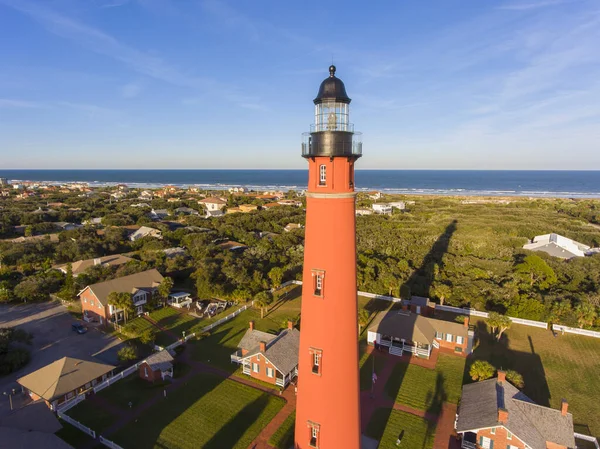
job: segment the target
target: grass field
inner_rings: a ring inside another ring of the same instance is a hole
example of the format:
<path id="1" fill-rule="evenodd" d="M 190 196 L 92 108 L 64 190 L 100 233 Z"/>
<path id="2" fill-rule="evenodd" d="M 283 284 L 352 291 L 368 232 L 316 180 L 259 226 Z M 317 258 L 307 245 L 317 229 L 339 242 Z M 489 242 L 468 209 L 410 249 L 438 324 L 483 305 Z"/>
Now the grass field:
<path id="1" fill-rule="evenodd" d="M 278 430 L 272 435 L 268 442 L 272 446 L 277 449 L 288 449 L 293 446 L 295 433 L 294 431 L 295 419 L 296 414 L 294 410 L 294 412 L 290 414 L 282 424 Z"/>
<path id="2" fill-rule="evenodd" d="M 107 411 L 96 406 L 88 400 L 81 402 L 66 413 L 68 416 L 76 420 L 95 431 L 97 435 L 102 433 L 106 429 L 116 422 L 118 417 L 111 414 Z"/>
<path id="3" fill-rule="evenodd" d="M 155 327 L 147 320 L 140 316 L 127 322 L 127 323 L 124 327 L 126 331 L 131 331 L 133 334 L 138 335 L 146 330 L 151 329 L 155 329 Z"/>
<path id="4" fill-rule="evenodd" d="M 450 402 L 457 403 L 460 398 L 465 359 L 448 355 L 440 354 L 435 371 L 415 365 L 402 362 L 397 363 L 385 387 L 386 393 L 397 402 L 414 408 L 436 414 L 440 412 L 443 402 Z"/>
<path id="5" fill-rule="evenodd" d="M 109 437 L 122 447 L 193 449 L 191 448 L 217 449 L 226 448 L 245 449 L 284 405 L 283 399 L 263 393 L 250 387 L 209 374 L 199 374 L 165 398 L 149 408 L 138 419 Z"/>
<path id="6" fill-rule="evenodd" d="M 66 422 L 60 419 L 60 424 L 64 427 L 57 432 L 56 433 L 57 436 L 75 448 L 81 447 L 93 441 L 92 437 L 83 432 L 77 428 Z"/>
<path id="7" fill-rule="evenodd" d="M 474 350 L 473 359 L 489 360 L 496 368 L 513 369 L 523 374 L 525 383 L 524 392 L 539 404 L 559 408 L 562 397 L 569 401 L 569 411 L 573 413 L 576 431 L 600 437 L 600 376 L 598 372 L 600 365 L 600 339 L 574 335 L 561 335 L 554 337 L 551 331 L 514 324 L 505 334 L 501 341 L 497 342 L 487 331 L 483 321 L 478 321 L 476 325 L 479 342 Z"/>
<path id="8" fill-rule="evenodd" d="M 133 410 L 134 409 L 162 392 L 165 383 L 152 383 L 142 379 L 137 374 L 133 374 L 119 381 L 99 392 L 98 395 L 106 400 L 115 406 L 125 410 L 129 409 L 129 403 L 131 402 Z"/>
<path id="9" fill-rule="evenodd" d="M 367 436 L 380 441 L 378 449 L 397 449 L 397 447 L 415 449 L 432 449 L 435 435 L 435 424 L 414 415 L 395 410 L 380 408 L 374 413 L 366 431 Z M 400 435 L 402 435 L 402 441 L 400 446 L 395 445 Z"/>
<path id="10" fill-rule="evenodd" d="M 385 363 L 386 358 L 384 355 L 373 352 L 369 354 L 365 352 L 366 344 L 361 344 L 361 357 L 359 361 L 360 371 L 360 391 L 370 390 L 372 387 L 372 374 L 374 370 L 377 375 L 380 375 Z"/>

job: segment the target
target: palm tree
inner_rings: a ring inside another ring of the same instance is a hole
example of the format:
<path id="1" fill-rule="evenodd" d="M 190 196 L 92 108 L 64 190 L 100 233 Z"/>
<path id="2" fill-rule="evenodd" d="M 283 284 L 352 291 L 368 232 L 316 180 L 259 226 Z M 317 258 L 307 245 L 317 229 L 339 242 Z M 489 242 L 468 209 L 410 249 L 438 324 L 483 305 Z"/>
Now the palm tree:
<path id="1" fill-rule="evenodd" d="M 512 322 L 508 316 L 502 315 L 496 312 L 490 312 L 487 319 L 487 323 L 491 328 L 493 333 L 497 333 L 497 340 L 499 341 L 504 331 L 511 327 Z"/>
<path id="2" fill-rule="evenodd" d="M 494 374 L 496 370 L 489 362 L 480 360 L 476 360 L 472 365 L 470 369 L 469 374 L 472 379 L 476 381 L 482 381 L 491 378 Z"/>
<path id="3" fill-rule="evenodd" d="M 121 309 L 124 313 L 124 318 L 126 324 L 127 322 L 128 316 L 134 312 L 132 297 L 131 293 L 123 292 L 111 292 L 108 296 L 108 303 L 113 306 L 117 309 Z"/>
<path id="4" fill-rule="evenodd" d="M 592 325 L 596 317 L 596 312 L 595 308 L 591 303 L 587 302 L 582 302 L 577 306 L 575 310 L 577 317 L 578 323 L 580 328 L 582 328 L 586 325 Z"/>
<path id="5" fill-rule="evenodd" d="M 451 291 L 450 287 L 446 284 L 440 283 L 436 283 L 434 286 L 433 291 L 433 295 L 439 299 L 440 303 L 440 305 L 444 305 L 445 299 L 449 297 L 451 295 Z"/>
<path id="6" fill-rule="evenodd" d="M 271 293 L 267 291 L 263 291 L 254 296 L 254 305 L 260 308 L 261 312 L 261 319 L 264 318 L 264 312 L 267 307 L 272 303 L 273 297 Z"/>

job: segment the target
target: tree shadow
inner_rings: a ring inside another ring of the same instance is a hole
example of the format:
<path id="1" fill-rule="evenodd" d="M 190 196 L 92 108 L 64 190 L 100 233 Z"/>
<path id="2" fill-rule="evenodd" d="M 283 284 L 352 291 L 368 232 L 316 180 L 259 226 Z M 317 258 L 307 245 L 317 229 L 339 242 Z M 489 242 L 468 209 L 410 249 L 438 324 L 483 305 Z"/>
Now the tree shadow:
<path id="1" fill-rule="evenodd" d="M 425 438 L 423 444 L 423 448 L 425 448 L 428 441 L 434 437 L 437 425 L 444 403 L 447 399 L 447 394 L 444 387 L 444 377 L 442 373 L 438 372 L 436 376 L 435 386 L 433 392 L 427 394 L 427 402 L 430 404 L 427 409 L 426 413 L 431 417 L 435 415 L 439 416 L 437 420 L 427 419 L 427 425 Z"/>
<path id="2" fill-rule="evenodd" d="M 436 265 L 441 272 L 444 266 L 443 257 L 448 251 L 451 238 L 457 228 L 458 220 L 453 220 L 446 228 L 443 234 L 441 234 L 433 245 L 428 253 L 424 258 L 420 267 L 414 271 L 405 283 L 410 289 L 411 295 L 416 295 L 429 298 L 431 295 L 431 288 L 435 278 Z"/>
<path id="3" fill-rule="evenodd" d="M 463 382 L 468 384 L 472 381 L 469 375 L 469 370 L 474 360 L 484 360 L 490 362 L 496 369 L 515 370 L 523 376 L 525 386 L 521 390 L 530 398 L 540 405 L 549 407 L 551 397 L 541 357 L 535 351 L 535 345 L 532 337 L 528 336 L 530 352 L 511 350 L 508 336 L 505 332 L 499 342 L 496 337 L 490 333 L 488 327 L 484 321 L 478 321 L 476 325 L 476 333 L 477 339 L 473 352 L 466 360 Z"/>

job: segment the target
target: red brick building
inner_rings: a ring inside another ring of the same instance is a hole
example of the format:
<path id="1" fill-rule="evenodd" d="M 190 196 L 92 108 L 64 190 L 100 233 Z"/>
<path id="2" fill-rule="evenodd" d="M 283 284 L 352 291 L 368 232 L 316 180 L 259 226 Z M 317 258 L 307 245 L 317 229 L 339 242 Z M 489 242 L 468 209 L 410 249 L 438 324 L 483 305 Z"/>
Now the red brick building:
<path id="1" fill-rule="evenodd" d="M 576 447 L 574 437 L 573 416 L 568 411 L 568 403 L 563 399 L 561 410 L 540 406 L 508 382 L 503 371 L 498 371 L 498 378 L 464 385 L 455 429 L 462 438 L 461 449 L 571 449 Z"/>
<path id="2" fill-rule="evenodd" d="M 431 308 L 427 306 L 420 307 L 412 303 L 410 311 L 405 304 L 401 310 L 394 310 L 379 316 L 368 330 L 368 343 L 389 348 L 390 354 L 401 355 L 405 352 L 426 358 L 430 357 L 432 349 L 442 347 L 454 351 L 456 355 L 466 356 L 471 352 L 473 341 L 473 332 L 469 330 L 469 317 L 464 317 L 464 324 L 436 319 L 423 315 L 431 313 Z"/>
<path id="3" fill-rule="evenodd" d="M 168 377 L 173 378 L 173 355 L 166 349 L 153 354 L 141 363 L 139 367 L 139 375 L 141 378 L 150 382 L 161 381 Z"/>
<path id="4" fill-rule="evenodd" d="M 155 293 L 157 288 L 163 280 L 163 276 L 155 269 L 151 269 L 143 272 L 95 284 L 89 285 L 79 293 L 83 313 L 85 321 L 94 321 L 106 325 L 109 321 L 116 322 L 123 320 L 123 311 L 113 306 L 108 303 L 108 297 L 111 292 L 126 292 L 131 294 L 135 315 L 142 314 L 148 301 Z"/>
<path id="5" fill-rule="evenodd" d="M 231 360 L 243 365 L 243 373 L 262 381 L 285 388 L 297 374 L 299 337 L 299 331 L 293 327 L 292 323 L 288 321 L 288 328 L 276 335 L 254 329 L 254 322 L 250 322 L 249 328 L 238 345 L 238 350 L 231 356 Z"/>

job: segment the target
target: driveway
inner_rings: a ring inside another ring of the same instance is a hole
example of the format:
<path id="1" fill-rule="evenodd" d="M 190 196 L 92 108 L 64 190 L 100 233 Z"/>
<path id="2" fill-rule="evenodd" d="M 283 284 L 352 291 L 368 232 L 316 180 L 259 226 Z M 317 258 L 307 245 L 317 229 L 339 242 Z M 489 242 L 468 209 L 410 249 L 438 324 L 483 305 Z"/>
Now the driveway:
<path id="1" fill-rule="evenodd" d="M 32 346 L 28 347 L 31 353 L 31 360 L 24 368 L 7 376 L 0 377 L 0 394 L 13 388 L 21 390 L 15 380 L 66 356 L 116 365 L 117 361 L 116 353 L 122 344 L 120 340 L 91 326 L 86 334 L 81 335 L 71 330 L 71 324 L 76 321 L 62 304 L 55 302 L 49 303 L 35 303 L 20 305 L 0 305 L 0 327 L 18 327 L 33 334 Z M 3 394 L 0 398 L 0 416 L 8 411 L 8 400 Z"/>

